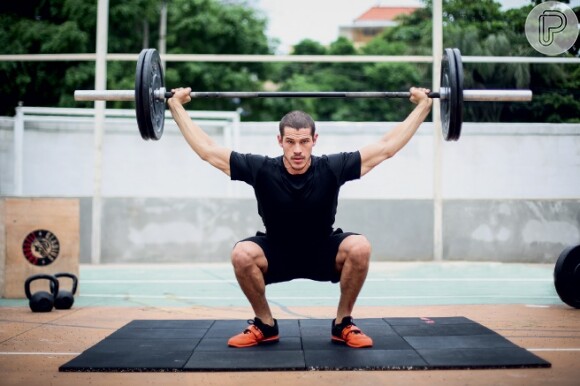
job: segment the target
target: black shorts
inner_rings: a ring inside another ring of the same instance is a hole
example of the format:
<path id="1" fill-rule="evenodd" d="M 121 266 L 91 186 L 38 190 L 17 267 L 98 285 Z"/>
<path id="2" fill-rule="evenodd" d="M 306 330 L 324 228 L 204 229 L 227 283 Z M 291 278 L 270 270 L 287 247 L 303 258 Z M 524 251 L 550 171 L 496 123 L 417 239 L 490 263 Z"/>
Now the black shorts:
<path id="1" fill-rule="evenodd" d="M 264 276 L 266 284 L 278 283 L 303 278 L 318 281 L 330 281 L 335 283 L 340 281 L 340 274 L 336 269 L 336 258 L 340 244 L 347 237 L 358 233 L 344 232 L 339 228 L 326 238 L 305 243 L 286 245 L 272 241 L 267 235 L 261 232 L 257 232 L 256 236 L 246 238 L 240 241 L 252 241 L 261 247 L 268 262 L 268 269 Z"/>

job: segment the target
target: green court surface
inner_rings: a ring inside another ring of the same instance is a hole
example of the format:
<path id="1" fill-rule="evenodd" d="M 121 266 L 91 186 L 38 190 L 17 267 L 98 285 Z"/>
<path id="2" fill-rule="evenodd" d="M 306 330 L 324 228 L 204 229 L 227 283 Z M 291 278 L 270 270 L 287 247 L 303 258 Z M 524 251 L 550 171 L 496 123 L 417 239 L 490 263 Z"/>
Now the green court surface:
<path id="1" fill-rule="evenodd" d="M 522 304 L 542 306 L 562 303 L 555 292 L 553 281 L 553 264 L 521 264 L 449 262 L 438 263 L 432 262 L 392 263 L 377 262 L 372 264 L 367 280 L 357 302 L 359 306 L 443 305 L 466 304 Z M 79 293 L 75 301 L 75 306 L 174 307 L 243 307 L 249 305 L 236 282 L 231 265 L 224 263 L 206 264 L 90 265 L 80 265 Z M 267 287 L 267 297 L 271 304 L 281 307 L 306 306 L 333 306 L 337 304 L 340 287 L 336 284 L 315 282 L 307 280 L 296 280 L 291 282 L 275 284 Z M 0 299 L 0 306 L 26 306 L 27 300 Z"/>

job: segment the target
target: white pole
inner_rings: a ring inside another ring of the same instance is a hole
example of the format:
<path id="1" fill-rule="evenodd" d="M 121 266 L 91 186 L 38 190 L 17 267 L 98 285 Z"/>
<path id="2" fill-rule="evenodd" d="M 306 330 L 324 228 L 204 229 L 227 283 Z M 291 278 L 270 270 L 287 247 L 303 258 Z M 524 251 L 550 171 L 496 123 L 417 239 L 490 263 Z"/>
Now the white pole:
<path id="1" fill-rule="evenodd" d="M 440 102 L 437 98 L 434 102 L 432 113 L 434 131 L 433 136 L 434 151 L 433 170 L 434 174 L 433 187 L 433 206 L 434 210 L 433 227 L 433 260 L 438 261 L 443 261 L 443 211 L 442 188 L 442 134 L 440 111 Z M 433 0 L 433 13 L 432 50 L 433 56 L 432 71 L 433 75 L 432 84 L 432 90 L 440 90 L 440 84 L 441 64 L 443 47 L 442 10 L 442 0 Z"/>
<path id="2" fill-rule="evenodd" d="M 102 150 L 106 102 L 104 101 L 95 101 L 94 153 L 94 176 L 93 185 L 92 218 L 91 257 L 91 263 L 99 265 L 101 257 L 101 233 L 102 201 Z M 97 27 L 96 54 L 95 85 L 95 90 L 106 90 L 107 68 L 106 58 L 108 47 L 108 11 L 109 5 L 108 0 L 98 0 Z"/>
<path id="3" fill-rule="evenodd" d="M 159 39 L 159 43 L 158 45 L 160 57 L 164 58 L 166 51 L 166 42 L 167 20 L 167 1 L 163 0 L 161 4 L 160 15 Z M 164 59 L 162 59 L 162 68 L 165 69 L 166 67 L 166 63 Z"/>
<path id="4" fill-rule="evenodd" d="M 24 115 L 22 109 L 22 102 L 19 102 L 16 112 L 14 123 L 13 152 L 14 150 L 14 173 L 13 182 L 14 180 L 13 191 L 15 196 L 21 196 L 23 193 L 23 147 L 24 125 Z"/>

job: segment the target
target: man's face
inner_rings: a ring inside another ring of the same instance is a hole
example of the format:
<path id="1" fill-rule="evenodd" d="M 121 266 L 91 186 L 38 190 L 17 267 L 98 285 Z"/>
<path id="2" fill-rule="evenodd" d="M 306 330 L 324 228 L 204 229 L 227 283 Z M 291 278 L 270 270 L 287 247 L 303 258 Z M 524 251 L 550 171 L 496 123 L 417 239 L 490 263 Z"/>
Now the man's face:
<path id="1" fill-rule="evenodd" d="M 301 174 L 307 171 L 308 167 L 310 166 L 312 149 L 316 142 L 318 134 L 312 135 L 312 130 L 309 128 L 304 128 L 296 129 L 288 127 L 284 127 L 284 136 L 282 137 L 278 134 L 278 141 L 284 152 L 283 157 L 284 165 L 290 174 Z"/>

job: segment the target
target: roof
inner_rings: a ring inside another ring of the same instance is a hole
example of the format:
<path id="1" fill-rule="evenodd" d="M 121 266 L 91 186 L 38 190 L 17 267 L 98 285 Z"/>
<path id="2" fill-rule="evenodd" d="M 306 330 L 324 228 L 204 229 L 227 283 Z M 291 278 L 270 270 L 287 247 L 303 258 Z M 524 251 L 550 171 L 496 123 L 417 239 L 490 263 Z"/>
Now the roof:
<path id="1" fill-rule="evenodd" d="M 386 7 L 376 6 L 371 8 L 360 16 L 354 20 L 355 22 L 368 21 L 392 21 L 398 16 L 402 14 L 410 14 L 417 10 L 420 7 Z"/>

